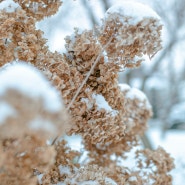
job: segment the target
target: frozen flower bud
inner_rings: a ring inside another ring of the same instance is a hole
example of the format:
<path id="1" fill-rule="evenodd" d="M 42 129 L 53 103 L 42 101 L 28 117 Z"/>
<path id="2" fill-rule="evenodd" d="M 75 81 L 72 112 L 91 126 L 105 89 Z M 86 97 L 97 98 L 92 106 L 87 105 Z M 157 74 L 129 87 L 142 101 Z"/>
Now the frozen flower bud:
<path id="1" fill-rule="evenodd" d="M 161 49 L 161 38 L 160 38 L 162 26 L 160 21 L 160 17 L 149 7 L 140 3 L 134 2 L 123 2 L 116 5 L 107 10 L 102 26 L 100 30 L 100 37 L 99 39 L 102 45 L 105 45 L 109 40 L 112 36 L 112 40 L 106 50 L 108 57 L 116 62 L 122 67 L 130 67 L 130 68 L 139 66 L 142 60 L 145 60 L 141 57 L 146 54 L 151 58 Z"/>
<path id="2" fill-rule="evenodd" d="M 30 65 L 27 65 L 23 63 L 12 63 L 14 64 L 7 65 L 1 69 L 0 74 L 0 132 L 1 137 L 6 136 L 16 137 L 23 133 L 32 132 L 40 132 L 47 133 L 48 136 L 56 135 L 57 133 L 61 132 L 64 127 L 64 121 L 66 117 L 63 104 L 59 93 L 46 79 L 39 71 Z"/>

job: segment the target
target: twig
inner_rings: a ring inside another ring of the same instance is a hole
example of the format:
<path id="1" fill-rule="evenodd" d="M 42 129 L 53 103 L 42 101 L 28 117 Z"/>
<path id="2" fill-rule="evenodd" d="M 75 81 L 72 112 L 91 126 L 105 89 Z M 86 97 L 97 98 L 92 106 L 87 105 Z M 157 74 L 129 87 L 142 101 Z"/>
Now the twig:
<path id="1" fill-rule="evenodd" d="M 101 55 L 105 49 L 110 43 L 113 37 L 112 35 L 109 40 L 106 44 L 105 46 L 104 44 L 104 46 L 96 59 L 89 72 L 80 86 L 76 92 L 76 94 L 75 94 L 67 108 L 68 111 L 72 105 L 80 92 L 83 87 L 89 78 L 91 74 L 99 60 L 101 56 Z"/>

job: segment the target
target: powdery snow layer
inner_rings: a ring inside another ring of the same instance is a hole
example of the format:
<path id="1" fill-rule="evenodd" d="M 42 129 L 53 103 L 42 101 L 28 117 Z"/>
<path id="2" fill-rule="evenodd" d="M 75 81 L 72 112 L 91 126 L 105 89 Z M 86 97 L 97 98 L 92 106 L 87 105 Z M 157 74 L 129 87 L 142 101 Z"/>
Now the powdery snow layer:
<path id="1" fill-rule="evenodd" d="M 1 2 L 0 6 L 0 10 L 3 10 L 4 9 L 8 12 L 14 12 L 17 7 L 18 9 L 19 5 L 12 0 L 7 0 L 2 2 Z"/>
<path id="2" fill-rule="evenodd" d="M 57 131 L 57 127 L 51 122 L 46 119 L 46 120 L 40 117 L 35 118 L 37 119 L 32 120 L 29 124 L 29 128 L 33 130 L 44 130 L 49 132 L 56 133 Z"/>
<path id="3" fill-rule="evenodd" d="M 126 91 L 130 90 L 130 86 L 128 84 L 124 84 L 123 83 L 119 84 L 119 86 L 122 92 L 123 90 L 123 92 Z"/>
<path id="4" fill-rule="evenodd" d="M 99 110 L 103 109 L 107 112 L 111 113 L 112 116 L 116 116 L 118 113 L 119 112 L 115 110 L 111 108 L 111 107 L 105 99 L 101 94 L 97 94 L 93 93 L 92 96 L 93 100 L 94 99 L 97 106 L 98 111 Z M 89 99 L 85 98 L 82 98 L 81 101 L 86 103 L 88 109 L 91 109 L 93 106 L 93 102 L 90 102 Z"/>
<path id="5" fill-rule="evenodd" d="M 119 84 L 119 86 L 122 92 L 125 92 L 126 90 L 126 98 L 133 100 L 136 99 L 141 100 L 139 101 L 144 102 L 145 100 L 147 108 L 150 109 L 151 109 L 151 106 L 146 96 L 143 92 L 138 89 L 134 88 L 131 88 L 129 85 L 125 84 Z"/>
<path id="6" fill-rule="evenodd" d="M 117 183 L 111 179 L 107 177 L 105 179 L 106 183 L 112 184 L 113 185 L 117 185 Z"/>
<path id="7" fill-rule="evenodd" d="M 102 95 L 98 94 L 94 94 L 92 95 L 93 99 L 97 100 L 96 101 L 97 109 L 99 110 L 104 109 L 108 112 L 111 112 L 112 116 L 113 116 L 117 115 L 118 111 L 115 110 L 111 108 L 111 107 Z"/>
<path id="8" fill-rule="evenodd" d="M 10 65 L 5 65 L 0 71 L 0 96 L 2 96 L 8 89 L 12 89 L 24 94 L 29 97 L 34 98 L 42 98 L 45 104 L 45 107 L 47 111 L 54 112 L 59 111 L 62 107 L 62 101 L 58 92 L 42 74 L 36 69 L 30 65 L 26 64 L 22 62 L 18 62 L 18 63 L 15 62 Z"/>
<path id="9" fill-rule="evenodd" d="M 16 110 L 12 107 L 10 106 L 12 105 L 10 105 L 5 102 L 1 101 L 0 104 L 0 125 L 10 116 L 16 116 Z"/>
<path id="10" fill-rule="evenodd" d="M 146 5 L 137 2 L 133 2 L 123 1 L 122 2 L 115 5 L 108 9 L 106 13 L 106 18 L 108 15 L 109 14 L 113 14 L 115 13 L 121 16 L 128 17 L 130 17 L 129 22 L 130 25 L 135 25 L 139 22 L 146 18 L 160 19 L 159 15 L 149 7 Z"/>
<path id="11" fill-rule="evenodd" d="M 64 166 L 60 165 L 59 168 L 60 174 L 65 174 L 70 175 L 71 173 L 69 166 Z"/>
<path id="12" fill-rule="evenodd" d="M 126 97 L 130 99 L 138 99 L 142 101 L 146 100 L 147 99 L 144 93 L 143 93 L 139 90 L 135 88 L 131 88 L 127 94 Z"/>

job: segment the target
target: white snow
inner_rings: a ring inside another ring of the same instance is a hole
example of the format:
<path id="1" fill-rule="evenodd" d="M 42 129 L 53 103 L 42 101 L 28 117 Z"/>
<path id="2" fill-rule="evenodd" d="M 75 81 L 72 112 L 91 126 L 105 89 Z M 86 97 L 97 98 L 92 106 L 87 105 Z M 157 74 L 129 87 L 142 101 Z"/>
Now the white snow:
<path id="1" fill-rule="evenodd" d="M 134 88 L 131 88 L 129 85 L 125 84 L 121 84 L 123 83 L 119 84 L 119 86 L 122 92 L 125 92 L 126 90 L 126 94 L 125 97 L 132 100 L 137 99 L 141 101 L 142 102 L 144 102 L 144 100 L 148 109 L 151 109 L 151 106 L 146 96 L 143 92 L 138 89 Z M 140 106 L 143 106 L 143 103 L 141 103 Z"/>
<path id="2" fill-rule="evenodd" d="M 139 90 L 135 88 L 132 88 L 127 92 L 126 97 L 133 100 L 134 99 L 138 99 L 142 101 L 146 100 L 147 99 L 145 94 L 143 93 Z"/>
<path id="3" fill-rule="evenodd" d="M 6 65 L 1 69 L 0 74 L 0 96 L 1 96 L 6 93 L 7 89 L 14 89 L 32 98 L 42 98 L 45 104 L 45 107 L 47 111 L 54 112 L 59 111 L 63 106 L 59 93 L 50 83 L 44 76 L 41 72 L 32 66 L 21 62 L 15 63 L 15 62 L 10 65 Z"/>
<path id="4" fill-rule="evenodd" d="M 122 2 L 115 5 L 109 8 L 106 13 L 106 18 L 110 15 L 108 14 L 113 14 L 115 13 L 121 16 L 127 17 L 131 18 L 128 21 L 129 24 L 132 25 L 136 25 L 136 24 L 144 19 L 149 18 L 151 18 L 160 20 L 160 18 L 158 14 L 149 7 L 146 5 L 136 2 L 129 1 L 125 1 L 123 0 Z"/>
<path id="5" fill-rule="evenodd" d="M 100 184 L 96 181 L 92 180 L 87 180 L 89 181 L 78 182 L 78 185 L 98 185 Z"/>
<path id="6" fill-rule="evenodd" d="M 105 178 L 105 182 L 110 184 L 111 182 L 111 185 L 117 185 L 117 183 L 110 178 L 106 177 Z"/>
<path id="7" fill-rule="evenodd" d="M 38 176 L 37 174 L 38 183 L 41 184 L 42 184 L 42 180 L 43 174 L 39 174 Z"/>
<path id="8" fill-rule="evenodd" d="M 0 3 L 0 10 L 4 9 L 8 12 L 14 12 L 17 7 L 18 9 L 19 5 L 12 0 L 7 0 Z"/>
<path id="9" fill-rule="evenodd" d="M 7 103 L 3 101 L 0 100 L 0 125 L 3 124 L 4 120 L 5 122 L 8 117 L 16 116 L 16 110 L 11 106 Z"/>
<path id="10" fill-rule="evenodd" d="M 129 181 L 137 181 L 137 180 L 136 176 L 133 176 L 129 178 Z"/>
<path id="11" fill-rule="evenodd" d="M 151 106 L 145 94 L 139 90 L 135 88 L 131 88 L 130 91 L 127 92 L 126 97 L 126 98 L 133 99 L 131 100 L 137 99 L 143 102 L 145 101 L 146 105 L 147 108 L 150 109 L 151 109 Z M 143 106 L 143 104 L 140 104 L 140 106 Z"/>
<path id="12" fill-rule="evenodd" d="M 113 117 L 114 116 L 117 115 L 118 111 L 115 110 L 111 108 L 111 107 L 102 95 L 98 94 L 94 94 L 93 92 L 92 98 L 95 99 L 97 107 L 98 110 L 105 109 L 106 111 L 111 113 Z"/>
<path id="13" fill-rule="evenodd" d="M 70 175 L 71 173 L 69 166 L 65 166 L 59 165 L 59 168 L 58 166 L 60 173 L 61 174 L 65 174 Z"/>
<path id="14" fill-rule="evenodd" d="M 92 96 L 93 100 L 94 99 L 97 106 L 98 111 L 99 110 L 104 109 L 108 112 L 110 112 L 112 116 L 116 116 L 118 112 L 118 111 L 115 110 L 111 108 L 111 107 L 102 95 L 93 93 Z M 82 98 L 81 101 L 86 103 L 88 109 L 91 109 L 93 106 L 93 102 L 91 103 L 88 98 Z"/>
<path id="15" fill-rule="evenodd" d="M 37 130 L 42 130 L 54 133 L 58 132 L 57 131 L 57 129 L 53 123 L 40 117 L 37 118 L 31 121 L 28 125 L 30 129 Z"/>
<path id="16" fill-rule="evenodd" d="M 148 55 L 144 55 L 140 56 L 135 56 L 133 59 L 133 60 L 136 64 L 137 61 L 143 61 L 150 62 L 150 59 Z"/>
<path id="17" fill-rule="evenodd" d="M 93 105 L 89 100 L 88 98 L 83 98 L 82 97 L 81 102 L 85 102 L 87 106 L 88 109 L 90 109 L 94 106 Z"/>
<path id="18" fill-rule="evenodd" d="M 131 90 L 130 89 L 130 86 L 128 84 L 124 84 L 123 83 L 119 84 L 119 86 L 122 92 L 127 91 Z"/>
<path id="19" fill-rule="evenodd" d="M 71 136 L 65 135 L 64 138 L 66 141 L 67 139 L 68 145 L 72 150 L 80 151 L 79 152 L 82 150 L 83 150 L 83 146 L 82 142 L 83 140 L 81 136 L 82 135 L 73 135 Z"/>

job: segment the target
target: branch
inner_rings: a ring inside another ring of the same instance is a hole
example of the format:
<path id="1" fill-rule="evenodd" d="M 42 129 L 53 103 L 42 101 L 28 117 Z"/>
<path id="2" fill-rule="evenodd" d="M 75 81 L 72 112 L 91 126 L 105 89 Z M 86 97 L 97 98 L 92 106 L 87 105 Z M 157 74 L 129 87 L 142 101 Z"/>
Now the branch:
<path id="1" fill-rule="evenodd" d="M 108 45 L 109 45 L 112 40 L 113 36 L 109 39 L 109 40 L 105 46 L 104 44 L 104 46 L 100 52 L 91 68 L 84 80 L 78 89 L 76 93 L 70 103 L 67 108 L 67 110 L 69 110 L 77 97 L 83 87 L 86 83 L 89 78 L 95 67 L 99 61 L 100 57 L 101 57 L 103 52 Z"/>

